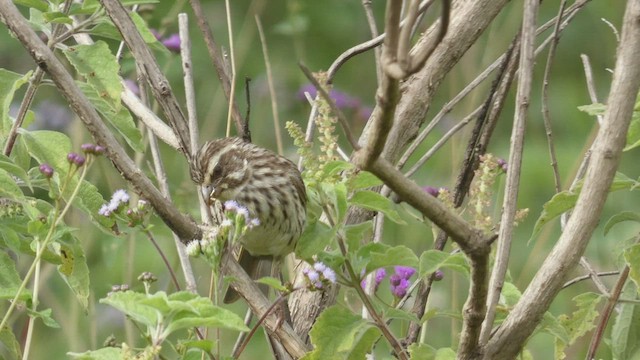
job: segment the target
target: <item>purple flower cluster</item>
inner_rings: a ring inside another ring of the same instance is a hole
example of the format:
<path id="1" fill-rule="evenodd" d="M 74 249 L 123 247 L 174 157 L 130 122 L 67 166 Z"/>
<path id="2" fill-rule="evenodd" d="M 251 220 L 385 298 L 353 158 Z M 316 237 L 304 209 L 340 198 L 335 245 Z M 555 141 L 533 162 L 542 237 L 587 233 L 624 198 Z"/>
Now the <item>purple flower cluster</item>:
<path id="1" fill-rule="evenodd" d="M 54 170 L 49 164 L 45 163 L 44 163 L 39 166 L 39 170 L 45 177 L 45 178 L 49 179 L 53 176 Z"/>
<path id="2" fill-rule="evenodd" d="M 508 164 L 504 159 L 500 158 L 498 158 L 497 161 L 498 166 L 502 169 L 502 171 L 506 173 L 508 169 Z"/>
<path id="3" fill-rule="evenodd" d="M 405 296 L 410 285 L 411 285 L 410 278 L 416 273 L 415 269 L 411 267 L 401 266 L 394 266 L 394 274 L 391 275 L 389 279 L 390 280 L 391 290 L 392 294 L 397 298 L 401 298 Z M 375 276 L 375 287 L 376 291 L 382 281 L 386 276 L 386 272 L 384 268 L 381 268 L 376 271 Z M 361 285 L 363 289 L 366 285 L 365 280 L 362 280 Z"/>
<path id="4" fill-rule="evenodd" d="M 308 283 L 308 287 L 312 290 L 319 290 L 323 289 L 324 285 L 328 283 L 335 284 L 337 280 L 335 272 L 331 268 L 327 267 L 324 263 L 320 262 L 316 262 L 313 266 L 313 268 L 304 268 L 303 273 L 306 278 Z"/>
<path id="5" fill-rule="evenodd" d="M 171 51 L 176 53 L 180 53 L 181 46 L 181 42 L 180 37 L 178 33 L 175 33 L 170 35 L 159 40 L 167 49 Z"/>
<path id="6" fill-rule="evenodd" d="M 371 116 L 372 110 L 370 107 L 364 106 L 358 98 L 351 96 L 344 92 L 334 89 L 329 91 L 329 95 L 339 109 L 351 109 L 356 111 L 359 118 L 367 119 Z M 305 84 L 298 90 L 297 95 L 299 100 L 306 101 L 305 93 L 308 93 L 311 98 L 315 98 L 317 94 L 317 91 L 314 85 L 310 84 Z"/>
<path id="7" fill-rule="evenodd" d="M 123 204 L 128 204 L 130 197 L 126 191 L 122 189 L 118 189 L 120 190 L 115 191 L 110 200 L 109 203 L 103 205 L 100 209 L 98 213 L 101 215 L 109 217 L 113 213 L 119 210 Z"/>
<path id="8" fill-rule="evenodd" d="M 80 167 L 84 164 L 86 160 L 85 157 L 74 152 L 68 153 L 67 158 L 67 159 L 70 164 L 74 164 L 78 167 Z"/>
<path id="9" fill-rule="evenodd" d="M 422 189 L 426 192 L 434 197 L 438 198 L 440 194 L 441 191 L 446 190 L 448 189 L 444 187 L 437 187 L 427 186 L 423 186 Z"/>
<path id="10" fill-rule="evenodd" d="M 237 202 L 233 200 L 229 200 L 224 203 L 224 208 L 225 212 L 230 213 L 235 213 L 239 215 L 243 216 L 245 225 L 250 229 L 260 225 L 260 220 L 257 218 L 251 218 L 248 210 L 246 207 L 242 206 Z"/>

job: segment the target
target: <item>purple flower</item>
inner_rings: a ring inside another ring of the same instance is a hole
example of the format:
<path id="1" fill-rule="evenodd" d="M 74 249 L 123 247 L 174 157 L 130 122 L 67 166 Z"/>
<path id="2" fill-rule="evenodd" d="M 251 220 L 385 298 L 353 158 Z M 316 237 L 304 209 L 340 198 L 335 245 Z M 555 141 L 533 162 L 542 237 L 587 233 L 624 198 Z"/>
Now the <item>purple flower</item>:
<path id="1" fill-rule="evenodd" d="M 392 294 L 397 298 L 401 298 L 405 296 L 410 285 L 410 281 L 404 278 L 399 280 L 401 281 L 396 285 L 391 287 Z"/>
<path id="2" fill-rule="evenodd" d="M 79 155 L 77 153 L 71 152 L 67 154 L 67 159 L 69 163 L 74 163 Z"/>
<path id="3" fill-rule="evenodd" d="M 434 281 L 441 281 L 444 277 L 444 273 L 440 270 L 436 270 L 434 273 Z"/>
<path id="4" fill-rule="evenodd" d="M 500 158 L 498 158 L 497 161 L 498 166 L 506 173 L 508 168 L 508 164 L 504 159 Z"/>
<path id="5" fill-rule="evenodd" d="M 415 274 L 416 270 L 415 269 L 411 267 L 401 266 L 395 266 L 394 269 L 395 269 L 395 273 L 401 277 L 401 278 L 408 279 Z"/>
<path id="6" fill-rule="evenodd" d="M 179 53 L 180 52 L 181 44 L 180 37 L 178 33 L 175 33 L 161 40 L 161 43 L 168 49 L 173 52 Z"/>
<path id="7" fill-rule="evenodd" d="M 94 153 L 97 155 L 102 154 L 104 153 L 106 149 L 102 146 L 98 145 L 96 145 L 94 149 Z"/>
<path id="8" fill-rule="evenodd" d="M 399 275 L 398 274 L 394 274 L 390 276 L 390 283 L 392 287 L 397 286 L 398 286 L 403 278 Z"/>
<path id="9" fill-rule="evenodd" d="M 306 274 L 308 278 L 312 283 L 316 283 L 320 278 L 320 274 L 316 271 L 310 271 Z"/>
<path id="10" fill-rule="evenodd" d="M 425 186 L 421 188 L 429 194 L 437 198 L 439 194 L 440 188 L 438 188 L 430 186 Z"/>
<path id="11" fill-rule="evenodd" d="M 93 153 L 95 150 L 95 145 L 90 143 L 86 143 L 81 145 L 81 150 L 85 153 Z"/>
<path id="12" fill-rule="evenodd" d="M 321 262 L 317 262 L 315 263 L 314 263 L 313 267 L 316 271 L 321 272 L 322 272 L 327 268 L 325 264 Z"/>
<path id="13" fill-rule="evenodd" d="M 327 267 L 322 272 L 324 279 L 330 282 L 335 284 L 337 279 L 336 280 L 336 275 L 334 271 L 332 269 Z"/>
<path id="14" fill-rule="evenodd" d="M 49 164 L 45 163 L 44 163 L 39 166 L 39 171 L 47 178 L 51 178 L 53 175 L 54 171 L 52 167 Z"/>
<path id="15" fill-rule="evenodd" d="M 360 101 L 356 98 L 352 97 L 347 94 L 343 92 L 338 90 L 333 89 L 329 91 L 329 95 L 335 103 L 338 108 L 343 108 L 356 109 L 360 107 Z M 309 93 L 310 97 L 315 98 L 317 94 L 316 88 L 311 84 L 306 84 L 299 89 L 297 97 L 302 100 L 306 100 L 305 93 Z"/>
<path id="16" fill-rule="evenodd" d="M 129 79 L 125 79 L 124 82 L 126 87 L 134 93 L 134 94 L 139 96 L 140 94 L 140 90 L 138 84 L 133 80 Z"/>
<path id="17" fill-rule="evenodd" d="M 376 271 L 374 279 L 375 286 L 375 290 L 373 291 L 377 290 L 380 284 L 386 276 L 386 270 L 383 268 L 381 268 Z M 366 279 L 361 280 L 361 286 L 363 289 L 366 288 Z"/>
<path id="18" fill-rule="evenodd" d="M 73 161 L 76 166 L 80 167 L 85 164 L 86 159 L 82 156 L 77 154 Z"/>

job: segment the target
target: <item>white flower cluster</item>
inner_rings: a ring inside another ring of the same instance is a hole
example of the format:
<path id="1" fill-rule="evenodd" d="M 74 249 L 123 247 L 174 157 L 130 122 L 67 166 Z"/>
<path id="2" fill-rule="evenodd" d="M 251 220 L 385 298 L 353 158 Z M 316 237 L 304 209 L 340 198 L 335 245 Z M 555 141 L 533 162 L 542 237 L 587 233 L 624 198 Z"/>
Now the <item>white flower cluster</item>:
<path id="1" fill-rule="evenodd" d="M 247 227 L 249 229 L 260 225 L 260 220 L 257 218 L 251 218 L 248 209 L 237 202 L 233 200 L 229 200 L 224 203 L 224 208 L 225 212 L 231 213 L 235 213 L 240 216 L 244 219 L 244 223 Z"/>
<path id="2" fill-rule="evenodd" d="M 103 205 L 100 209 L 98 213 L 104 216 L 110 216 L 114 212 L 118 210 L 122 204 L 128 204 L 130 197 L 126 191 L 122 189 L 119 189 L 114 192 L 109 202 L 109 203 Z"/>
<path id="3" fill-rule="evenodd" d="M 331 268 L 327 267 L 324 263 L 320 262 L 316 262 L 313 266 L 313 268 L 307 268 L 303 270 L 303 274 L 308 280 L 309 285 L 311 289 L 318 290 L 323 289 L 324 284 L 329 283 L 335 284 L 337 279 L 336 278 L 336 274 Z"/>

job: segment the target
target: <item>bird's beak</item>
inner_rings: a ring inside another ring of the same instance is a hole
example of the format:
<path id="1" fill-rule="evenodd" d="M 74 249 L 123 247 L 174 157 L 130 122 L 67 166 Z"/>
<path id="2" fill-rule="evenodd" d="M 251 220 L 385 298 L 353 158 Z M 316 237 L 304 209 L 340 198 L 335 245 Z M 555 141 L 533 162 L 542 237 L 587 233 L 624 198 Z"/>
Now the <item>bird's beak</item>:
<path id="1" fill-rule="evenodd" d="M 201 191 L 204 199 L 209 206 L 212 201 L 214 190 L 214 188 L 210 185 L 204 185 L 201 187 Z"/>

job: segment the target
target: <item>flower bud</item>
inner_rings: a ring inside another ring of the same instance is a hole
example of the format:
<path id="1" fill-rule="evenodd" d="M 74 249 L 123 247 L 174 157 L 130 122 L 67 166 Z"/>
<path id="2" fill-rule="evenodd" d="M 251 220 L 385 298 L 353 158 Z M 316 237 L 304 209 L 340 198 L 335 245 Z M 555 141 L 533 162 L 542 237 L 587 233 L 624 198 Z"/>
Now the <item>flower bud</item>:
<path id="1" fill-rule="evenodd" d="M 51 178 L 53 175 L 54 171 L 52 167 L 46 163 L 44 163 L 39 166 L 39 171 L 47 178 Z"/>

